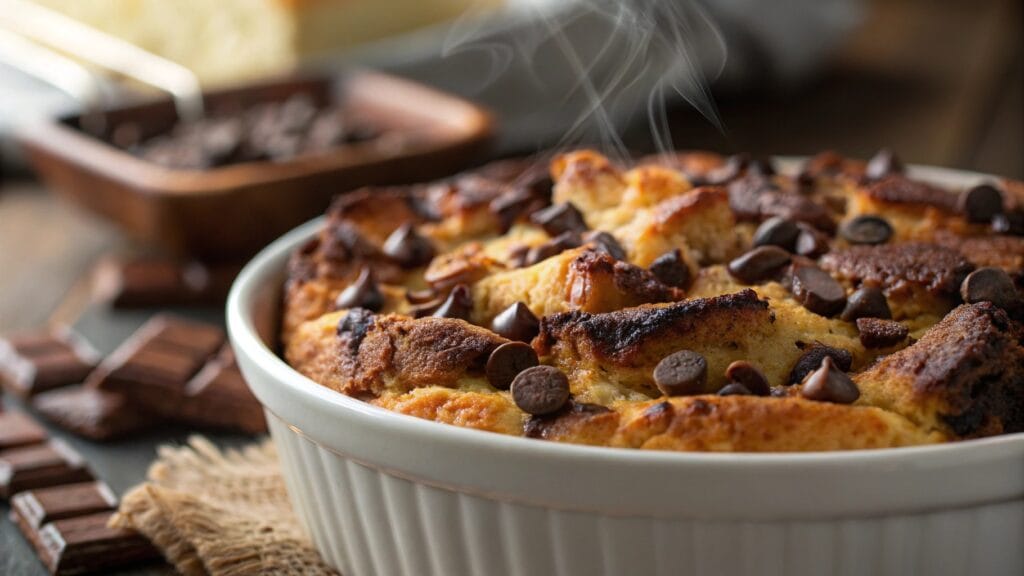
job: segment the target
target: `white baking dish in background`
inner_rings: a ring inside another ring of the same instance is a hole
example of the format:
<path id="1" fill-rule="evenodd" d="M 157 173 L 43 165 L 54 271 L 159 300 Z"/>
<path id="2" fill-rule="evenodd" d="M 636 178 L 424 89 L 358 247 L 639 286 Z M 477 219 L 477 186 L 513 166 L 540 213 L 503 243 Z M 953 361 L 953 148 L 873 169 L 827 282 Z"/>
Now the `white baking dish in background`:
<path id="1" fill-rule="evenodd" d="M 1024 573 L 1024 433 L 935 446 L 882 450 L 794 454 L 730 454 L 670 453 L 568 445 L 469 430 L 388 412 L 324 388 L 294 371 L 272 351 L 287 256 L 322 226 L 318 219 L 286 235 L 259 254 L 238 277 L 228 302 L 228 329 L 242 371 L 266 411 L 294 507 L 323 557 L 345 575 L 486 576 L 697 575 L 923 575 L 1019 576 Z M 975 184 L 983 175 L 932 168 L 915 168 L 914 175 L 953 187 Z"/>

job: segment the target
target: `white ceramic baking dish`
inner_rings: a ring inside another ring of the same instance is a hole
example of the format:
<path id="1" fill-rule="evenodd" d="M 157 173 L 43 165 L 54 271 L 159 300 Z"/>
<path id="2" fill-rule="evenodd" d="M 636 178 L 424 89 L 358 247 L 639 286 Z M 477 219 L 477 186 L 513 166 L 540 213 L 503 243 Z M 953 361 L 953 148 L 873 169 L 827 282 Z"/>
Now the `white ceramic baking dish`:
<path id="1" fill-rule="evenodd" d="M 1024 574 L 1024 433 L 937 446 L 883 450 L 798 454 L 717 454 L 649 452 L 559 444 L 463 429 L 384 411 L 320 386 L 294 371 L 276 355 L 272 346 L 287 255 L 322 226 L 318 219 L 286 235 L 258 255 L 239 276 L 228 302 L 228 326 L 241 369 L 266 410 L 293 505 L 324 558 L 346 576 L 590 575 L 932 575 L 1017 576 Z M 955 186 L 977 182 L 983 176 L 937 169 L 917 169 L 917 175 Z"/>

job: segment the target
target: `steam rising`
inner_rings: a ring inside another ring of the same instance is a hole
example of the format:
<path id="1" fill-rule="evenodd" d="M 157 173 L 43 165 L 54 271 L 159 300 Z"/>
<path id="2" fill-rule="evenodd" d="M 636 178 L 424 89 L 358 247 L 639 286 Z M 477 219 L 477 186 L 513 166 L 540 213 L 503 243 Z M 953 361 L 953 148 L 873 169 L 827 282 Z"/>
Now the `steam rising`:
<path id="1" fill-rule="evenodd" d="M 496 81 L 513 66 L 521 66 L 530 76 L 533 86 L 574 119 L 555 148 L 584 145 L 597 147 L 610 154 L 626 158 L 628 153 L 617 128 L 646 111 L 653 142 L 661 153 L 674 148 L 666 121 L 665 102 L 675 94 L 683 98 L 719 129 L 723 128 L 708 88 L 708 78 L 721 73 L 727 55 L 723 39 L 703 8 L 694 0 L 509 0 L 512 14 L 520 12 L 520 18 L 512 17 L 503 34 L 492 26 L 485 26 L 475 13 L 466 16 L 453 27 L 445 44 L 445 55 L 471 50 L 484 52 L 490 60 L 490 71 L 480 80 L 483 85 Z"/>

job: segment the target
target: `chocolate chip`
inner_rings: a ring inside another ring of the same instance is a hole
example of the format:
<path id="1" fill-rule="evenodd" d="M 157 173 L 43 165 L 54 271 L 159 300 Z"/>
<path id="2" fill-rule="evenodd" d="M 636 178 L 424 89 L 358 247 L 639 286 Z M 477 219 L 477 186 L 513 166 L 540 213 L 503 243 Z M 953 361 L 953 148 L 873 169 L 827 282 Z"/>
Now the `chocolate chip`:
<path id="1" fill-rule="evenodd" d="M 891 150 L 887 149 L 882 149 L 871 158 L 866 166 L 865 177 L 870 180 L 877 180 L 888 175 L 903 172 L 904 168 L 903 164 Z"/>
<path id="2" fill-rule="evenodd" d="M 578 247 L 582 244 L 582 240 L 578 232 L 568 231 L 541 245 L 531 248 L 527 253 L 525 261 L 525 266 L 531 266 L 549 258 L 557 255 L 566 250 Z"/>
<path id="3" fill-rule="evenodd" d="M 593 244 L 596 251 L 610 255 L 615 259 L 621 261 L 627 261 L 627 255 L 625 250 L 615 237 L 608 233 L 603 231 L 591 231 L 586 233 L 582 236 L 582 240 L 586 243 Z"/>
<path id="4" fill-rule="evenodd" d="M 856 322 L 861 343 L 868 349 L 885 348 L 895 345 L 905 340 L 909 334 L 909 329 L 901 323 L 891 320 L 872 318 L 858 318 Z"/>
<path id="5" fill-rule="evenodd" d="M 583 218 L 583 214 L 570 202 L 563 202 L 533 213 L 530 217 L 530 221 L 539 226 L 552 236 L 557 236 L 566 232 L 574 232 L 581 234 L 587 231 L 587 223 Z"/>
<path id="6" fill-rule="evenodd" d="M 662 359 L 654 369 L 653 376 L 655 383 L 661 392 L 668 396 L 694 395 L 703 392 L 707 379 L 707 363 L 705 358 L 697 352 L 686 350 L 680 350 Z"/>
<path id="7" fill-rule="evenodd" d="M 829 244 L 828 239 L 825 234 L 806 224 L 802 223 L 797 223 L 799 231 L 796 239 L 794 249 L 796 254 L 810 258 L 817 258 L 823 255 L 829 251 Z"/>
<path id="8" fill-rule="evenodd" d="M 727 268 L 730 274 L 742 282 L 752 284 L 772 278 L 791 261 L 791 255 L 784 250 L 775 246 L 760 246 L 733 260 L 729 263 Z"/>
<path id="9" fill-rule="evenodd" d="M 485 371 L 488 382 L 494 387 L 501 390 L 509 389 L 515 377 L 525 370 L 539 365 L 538 356 L 531 346 L 522 342 L 508 342 L 497 347 L 488 358 Z"/>
<path id="10" fill-rule="evenodd" d="M 822 361 L 820 367 L 805 378 L 800 393 L 804 397 L 812 400 L 830 402 L 840 404 L 851 404 L 859 398 L 860 392 L 853 380 L 843 371 L 838 368 L 832 358 L 826 356 Z"/>
<path id="11" fill-rule="evenodd" d="M 376 312 L 381 310 L 385 301 L 384 296 L 380 289 L 369 268 L 363 268 L 355 282 L 344 289 L 335 300 L 335 309 L 344 309 L 360 307 Z"/>
<path id="12" fill-rule="evenodd" d="M 531 208 L 542 206 L 541 200 L 528 188 L 523 187 L 509 190 L 495 198 L 489 203 L 489 209 L 500 221 L 503 231 L 507 231 L 520 216 L 530 211 Z"/>
<path id="13" fill-rule="evenodd" d="M 374 314 L 369 310 L 361 308 L 351 308 L 347 313 L 339 322 L 336 329 L 336 334 L 341 338 L 347 339 L 349 349 L 353 351 L 358 350 L 359 346 L 374 323 Z"/>
<path id="14" fill-rule="evenodd" d="M 539 333 L 539 320 L 523 302 L 516 302 L 505 309 L 494 318 L 491 325 L 491 330 L 503 337 L 512 340 L 526 342 L 530 341 Z"/>
<path id="15" fill-rule="evenodd" d="M 436 309 L 432 315 L 434 317 L 460 319 L 468 322 L 473 308 L 473 304 L 469 287 L 463 284 L 459 284 L 453 288 L 446 300 Z"/>
<path id="16" fill-rule="evenodd" d="M 992 218 L 991 227 L 994 233 L 1001 234 L 1024 235 L 1024 214 L 1017 212 L 1009 212 L 997 214 Z"/>
<path id="17" fill-rule="evenodd" d="M 1001 308 L 1008 310 L 1015 310 L 1021 306 L 1021 300 L 1013 281 L 1005 271 L 998 268 L 987 267 L 977 269 L 968 275 L 961 284 L 960 293 L 965 302 L 972 304 L 984 301 L 988 301 Z"/>
<path id="18" fill-rule="evenodd" d="M 519 245 L 510 250 L 507 257 L 507 266 L 511 268 L 520 268 L 529 265 L 529 258 L 531 249 L 529 246 Z"/>
<path id="19" fill-rule="evenodd" d="M 541 415 L 553 413 L 562 408 L 570 398 L 570 388 L 568 379 L 559 369 L 549 366 L 535 366 L 522 371 L 513 380 L 511 384 L 512 397 L 516 405 L 525 412 L 534 415 Z"/>
<path id="20" fill-rule="evenodd" d="M 747 395 L 754 395 L 748 388 L 741 384 L 733 381 L 722 388 L 718 392 L 718 396 Z"/>
<path id="21" fill-rule="evenodd" d="M 767 396 L 770 392 L 770 387 L 766 377 L 756 366 L 749 362 L 740 360 L 732 362 L 727 368 L 725 372 L 726 378 L 732 383 L 742 385 L 749 393 L 761 396 Z"/>
<path id="22" fill-rule="evenodd" d="M 807 265 L 799 265 L 794 267 L 791 289 L 794 296 L 805 308 L 817 314 L 828 317 L 837 314 L 842 311 L 846 303 L 846 296 L 844 288 L 825 271 L 815 266 Z"/>
<path id="23" fill-rule="evenodd" d="M 978 223 L 989 223 L 996 215 L 1004 213 L 1004 201 L 1002 193 L 992 185 L 982 184 L 965 190 L 960 195 L 958 201 L 958 209 L 966 218 L 969 222 Z"/>
<path id="24" fill-rule="evenodd" d="M 382 248 L 384 253 L 406 268 L 412 268 L 428 264 L 433 258 L 436 252 L 433 246 L 429 240 L 417 232 L 412 224 L 405 223 L 389 235 Z"/>
<path id="25" fill-rule="evenodd" d="M 853 322 L 860 318 L 871 318 L 890 319 L 892 315 L 885 295 L 879 288 L 866 286 L 854 291 L 847 300 L 847 304 L 841 315 L 842 320 Z"/>
<path id="26" fill-rule="evenodd" d="M 676 249 L 661 255 L 652 262 L 649 267 L 649 271 L 661 282 L 666 285 L 684 289 L 689 285 L 691 278 L 691 273 L 689 268 L 682 256 L 680 250 Z"/>
<path id="27" fill-rule="evenodd" d="M 777 216 L 765 220 L 756 230 L 753 237 L 753 246 L 776 246 L 785 250 L 793 252 L 800 230 L 795 222 Z"/>
<path id="28" fill-rule="evenodd" d="M 893 236 L 893 228 L 886 220 L 881 217 L 873 215 L 860 215 L 846 222 L 840 227 L 840 235 L 851 244 L 864 245 L 874 245 L 886 243 Z"/>
<path id="29" fill-rule="evenodd" d="M 790 373 L 787 384 L 795 384 L 801 382 L 808 374 L 816 369 L 821 365 L 823 358 L 830 357 L 841 370 L 849 370 L 852 364 L 852 354 L 846 350 L 825 345 L 819 343 L 806 350 L 796 363 Z"/>

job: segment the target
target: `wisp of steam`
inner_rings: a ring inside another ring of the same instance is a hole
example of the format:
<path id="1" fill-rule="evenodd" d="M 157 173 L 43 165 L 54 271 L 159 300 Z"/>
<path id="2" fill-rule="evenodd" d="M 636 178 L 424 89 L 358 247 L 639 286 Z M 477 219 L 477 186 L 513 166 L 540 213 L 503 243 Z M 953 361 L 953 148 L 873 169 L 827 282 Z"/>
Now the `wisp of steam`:
<path id="1" fill-rule="evenodd" d="M 674 149 L 666 120 L 666 100 L 681 97 L 721 130 L 721 122 L 709 91 L 709 83 L 725 65 L 726 49 L 720 33 L 697 0 L 508 0 L 510 20 L 506 27 L 482 24 L 479 9 L 465 16 L 452 27 L 445 44 L 445 55 L 471 50 L 487 53 L 491 68 L 481 83 L 494 82 L 514 66 L 527 73 L 532 90 L 542 91 L 571 121 L 555 149 L 584 145 L 596 147 L 609 154 L 623 158 L 629 155 L 618 129 L 641 114 L 647 115 L 653 144 L 661 153 Z"/>

